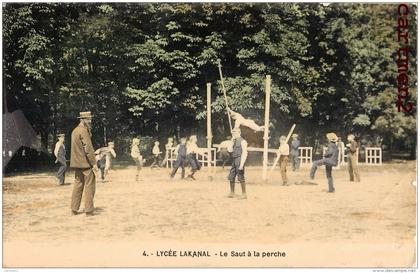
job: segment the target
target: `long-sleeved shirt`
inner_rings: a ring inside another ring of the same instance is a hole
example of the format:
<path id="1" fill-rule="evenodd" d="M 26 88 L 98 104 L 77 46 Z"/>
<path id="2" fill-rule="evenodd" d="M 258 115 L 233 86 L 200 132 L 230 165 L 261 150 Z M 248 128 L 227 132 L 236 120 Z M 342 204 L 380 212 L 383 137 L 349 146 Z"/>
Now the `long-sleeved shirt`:
<path id="1" fill-rule="evenodd" d="M 279 146 L 279 150 L 278 151 L 279 155 L 289 155 L 289 145 L 286 143 L 284 143 Z"/>
<path id="2" fill-rule="evenodd" d="M 160 154 L 160 152 L 161 154 L 160 149 L 158 145 L 155 145 L 152 150 L 152 154 L 156 156 Z"/>
<path id="3" fill-rule="evenodd" d="M 199 148 L 197 144 L 196 143 L 188 142 L 186 146 L 187 150 L 187 154 L 192 154 L 199 153 Z"/>
<path id="4" fill-rule="evenodd" d="M 222 149 L 227 149 L 228 152 L 232 152 L 233 148 L 233 141 L 231 140 L 226 140 L 222 142 L 221 142 L 218 148 L 218 152 L 219 151 Z"/>
<path id="5" fill-rule="evenodd" d="M 95 151 L 95 154 L 100 154 L 105 155 L 110 158 L 111 158 L 111 156 L 115 158 L 116 157 L 116 153 L 114 149 L 109 147 L 102 147 Z"/>
<path id="6" fill-rule="evenodd" d="M 66 162 L 66 152 L 65 148 L 64 143 L 63 143 L 59 141 L 59 142 L 56 143 L 54 151 L 54 154 L 57 160 L 58 161 L 64 163 Z"/>
<path id="7" fill-rule="evenodd" d="M 141 156 L 139 147 L 137 146 L 139 145 L 133 145 L 131 148 L 131 157 L 134 158 L 139 158 Z"/>

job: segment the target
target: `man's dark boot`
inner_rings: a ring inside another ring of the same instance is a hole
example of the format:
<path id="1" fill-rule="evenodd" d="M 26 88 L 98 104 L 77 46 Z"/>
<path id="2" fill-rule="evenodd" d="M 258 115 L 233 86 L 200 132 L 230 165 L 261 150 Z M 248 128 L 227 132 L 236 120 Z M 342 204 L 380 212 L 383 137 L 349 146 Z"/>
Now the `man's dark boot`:
<path id="1" fill-rule="evenodd" d="M 310 179 L 313 180 L 314 180 L 315 176 L 315 173 L 317 169 L 317 166 L 316 165 L 312 165 L 310 172 Z"/>
<path id="2" fill-rule="evenodd" d="M 230 181 L 230 194 L 226 197 L 231 198 L 233 198 L 235 194 L 234 192 L 235 188 L 235 182 Z"/>
<path id="3" fill-rule="evenodd" d="M 333 185 L 333 178 L 331 177 L 327 177 L 328 181 L 329 191 L 327 192 L 334 193 L 335 191 L 335 189 Z"/>
<path id="4" fill-rule="evenodd" d="M 176 171 L 176 169 L 173 169 L 170 175 L 170 178 L 173 179 L 175 175 Z"/>
<path id="5" fill-rule="evenodd" d="M 87 217 L 94 216 L 95 215 L 93 211 L 89 212 L 87 212 L 85 213 Z"/>
<path id="6" fill-rule="evenodd" d="M 189 176 L 194 180 L 196 180 L 194 176 L 194 175 L 196 171 L 192 171 L 191 175 Z"/>
<path id="7" fill-rule="evenodd" d="M 245 181 L 241 181 L 242 196 L 239 197 L 239 199 L 247 199 L 246 188 Z"/>

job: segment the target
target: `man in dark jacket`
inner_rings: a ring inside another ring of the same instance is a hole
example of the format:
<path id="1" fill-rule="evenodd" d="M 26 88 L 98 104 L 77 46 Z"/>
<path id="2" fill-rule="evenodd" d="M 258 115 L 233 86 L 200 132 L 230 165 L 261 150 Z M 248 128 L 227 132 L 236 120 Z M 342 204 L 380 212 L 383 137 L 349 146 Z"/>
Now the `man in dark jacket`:
<path id="1" fill-rule="evenodd" d="M 79 125 L 73 130 L 71 137 L 71 150 L 70 167 L 75 168 L 75 180 L 72 195 L 71 206 L 72 214 L 77 216 L 81 201 L 83 192 L 85 192 L 85 212 L 87 216 L 93 216 L 94 206 L 93 200 L 96 186 L 95 175 L 93 168 L 97 169 L 95 157 L 95 151 L 92 145 L 91 138 L 91 123 L 92 117 L 91 112 L 81 112 L 79 117 L 80 121 Z"/>
<path id="2" fill-rule="evenodd" d="M 173 169 L 171 173 L 170 178 L 174 178 L 175 174 L 180 166 L 182 171 L 181 175 L 181 179 L 184 179 L 185 177 L 185 166 L 187 158 L 186 138 L 184 137 L 182 137 L 180 141 L 182 142 L 176 147 L 176 148 L 174 152 L 177 158 L 173 166 Z"/>
<path id="3" fill-rule="evenodd" d="M 66 159 L 66 151 L 64 143 L 65 138 L 65 134 L 58 134 L 58 141 L 55 146 L 54 153 L 56 159 L 55 163 L 59 163 L 60 165 L 59 169 L 56 176 L 59 182 L 59 185 L 64 185 L 65 183 L 65 173 L 67 168 Z"/>
<path id="4" fill-rule="evenodd" d="M 327 150 L 323 159 L 318 160 L 313 162 L 313 164 L 310 173 L 310 179 L 314 180 L 316 170 L 320 166 L 325 165 L 326 169 L 326 175 L 328 180 L 329 192 L 334 192 L 335 190 L 333 183 L 332 172 L 332 168 L 333 166 L 337 166 L 338 160 L 338 149 L 336 143 L 338 139 L 335 133 L 328 133 L 326 136 L 329 142 Z"/>
<path id="5" fill-rule="evenodd" d="M 300 142 L 297 134 L 293 134 L 292 137 L 291 148 L 290 153 L 292 161 L 292 170 L 295 171 L 298 169 L 300 164 L 299 153 Z"/>

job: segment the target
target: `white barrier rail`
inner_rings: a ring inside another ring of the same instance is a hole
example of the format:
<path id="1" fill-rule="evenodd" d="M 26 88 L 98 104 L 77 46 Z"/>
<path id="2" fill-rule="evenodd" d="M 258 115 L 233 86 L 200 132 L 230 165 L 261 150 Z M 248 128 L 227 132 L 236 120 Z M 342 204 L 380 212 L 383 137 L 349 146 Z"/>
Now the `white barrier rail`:
<path id="1" fill-rule="evenodd" d="M 172 168 L 174 163 L 176 160 L 176 156 L 174 152 L 176 148 L 174 147 L 166 151 L 168 160 L 167 159 L 166 166 L 168 168 Z M 196 157 L 203 167 L 209 165 L 209 162 L 207 158 L 208 149 L 206 148 L 200 148 L 201 152 L 207 156 L 204 157 L 199 154 L 196 154 Z M 210 166 L 216 167 L 216 149 L 214 148 L 210 148 L 211 151 Z"/>
<path id="2" fill-rule="evenodd" d="M 368 165 L 382 165 L 382 149 L 379 147 L 366 147 L 365 150 L 365 163 Z"/>
<path id="3" fill-rule="evenodd" d="M 307 164 L 312 164 L 313 151 L 313 147 L 299 147 L 299 153 L 300 165 Z"/>

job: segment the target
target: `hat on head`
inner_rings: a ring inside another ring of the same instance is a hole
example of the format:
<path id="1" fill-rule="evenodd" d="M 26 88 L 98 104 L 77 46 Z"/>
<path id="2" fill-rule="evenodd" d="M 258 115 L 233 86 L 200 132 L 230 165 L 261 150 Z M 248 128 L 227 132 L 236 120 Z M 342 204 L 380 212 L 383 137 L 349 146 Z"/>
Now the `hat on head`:
<path id="1" fill-rule="evenodd" d="M 90 111 L 85 111 L 87 112 L 80 112 L 80 116 L 77 118 L 82 119 L 91 119 L 93 116 Z"/>
<path id="2" fill-rule="evenodd" d="M 292 134 L 292 138 L 294 138 L 298 137 L 298 134 Z"/>
<path id="3" fill-rule="evenodd" d="M 159 144 L 159 141 L 155 141 L 154 143 L 155 145 Z"/>
<path id="4" fill-rule="evenodd" d="M 135 143 L 140 143 L 140 139 L 136 138 L 133 138 L 132 142 Z"/>
<path id="5" fill-rule="evenodd" d="M 354 140 L 355 136 L 353 134 L 349 134 L 348 137 L 349 138 Z"/>
<path id="6" fill-rule="evenodd" d="M 61 133 L 57 135 L 58 138 L 63 137 L 65 137 L 65 134 L 63 133 Z"/>
<path id="7" fill-rule="evenodd" d="M 280 137 L 280 141 L 285 141 L 286 139 L 286 135 L 285 137 L 284 135 Z"/>
<path id="8" fill-rule="evenodd" d="M 114 142 L 108 142 L 108 146 L 113 145 L 114 145 Z"/>
<path id="9" fill-rule="evenodd" d="M 337 135 L 335 133 L 331 132 L 329 133 L 327 133 L 326 136 L 329 141 L 336 142 L 338 139 Z"/>

